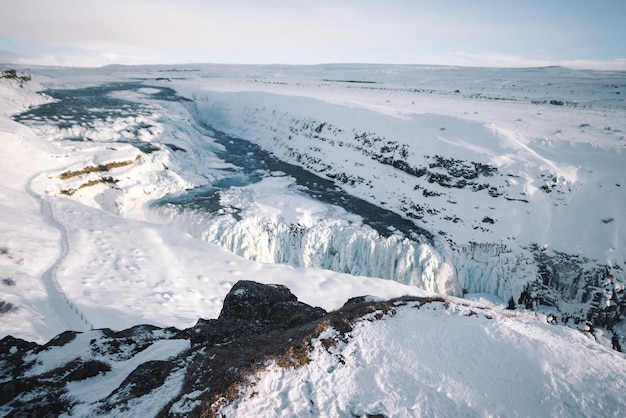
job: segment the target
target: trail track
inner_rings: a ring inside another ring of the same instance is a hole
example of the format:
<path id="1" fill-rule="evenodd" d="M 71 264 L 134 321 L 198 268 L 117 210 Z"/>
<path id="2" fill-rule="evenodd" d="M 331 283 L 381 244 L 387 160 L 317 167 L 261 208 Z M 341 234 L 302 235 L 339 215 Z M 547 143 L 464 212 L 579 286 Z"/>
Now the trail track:
<path id="1" fill-rule="evenodd" d="M 59 250 L 59 254 L 53 264 L 43 272 L 42 277 L 51 304 L 56 313 L 65 324 L 68 330 L 81 331 L 93 330 L 93 326 L 75 304 L 71 302 L 63 290 L 58 281 L 56 275 L 59 268 L 67 256 L 70 248 L 67 229 L 59 222 L 55 219 L 51 203 L 50 202 L 32 190 L 31 183 L 39 175 L 36 175 L 29 180 L 27 184 L 27 190 L 28 194 L 38 201 L 40 205 L 41 214 L 45 221 L 59 231 L 60 237 L 58 242 Z"/>

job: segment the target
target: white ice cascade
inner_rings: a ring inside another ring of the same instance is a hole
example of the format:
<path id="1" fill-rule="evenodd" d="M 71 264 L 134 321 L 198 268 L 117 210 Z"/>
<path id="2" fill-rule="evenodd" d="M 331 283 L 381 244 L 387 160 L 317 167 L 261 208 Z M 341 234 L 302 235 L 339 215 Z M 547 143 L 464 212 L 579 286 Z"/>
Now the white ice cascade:
<path id="1" fill-rule="evenodd" d="M 250 217 L 239 219 L 231 215 L 209 216 L 203 213 L 166 206 L 151 207 L 148 217 L 155 221 L 162 222 L 182 230 L 197 238 L 219 245 L 244 258 L 261 262 L 287 264 L 296 267 L 315 267 L 353 275 L 382 278 L 404 283 L 435 292 L 458 295 L 462 293 L 457 282 L 455 270 L 433 246 L 427 243 L 419 243 L 399 235 L 383 236 L 368 226 L 353 224 L 344 220 L 336 219 L 323 220 L 309 225 L 283 222 L 279 220 Z"/>

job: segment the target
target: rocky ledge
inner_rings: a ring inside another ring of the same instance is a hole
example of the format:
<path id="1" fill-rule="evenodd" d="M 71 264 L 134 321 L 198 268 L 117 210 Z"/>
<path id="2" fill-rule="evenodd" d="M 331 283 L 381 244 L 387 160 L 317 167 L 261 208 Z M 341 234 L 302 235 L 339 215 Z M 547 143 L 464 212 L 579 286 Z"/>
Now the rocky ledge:
<path id="1" fill-rule="evenodd" d="M 51 417 L 66 413 L 71 416 L 125 415 L 134 410 L 151 411 L 157 416 L 167 417 L 188 416 L 214 417 L 217 410 L 237 397 L 240 387 L 246 384 L 248 377 L 273 362 L 283 367 L 294 367 L 308 363 L 311 341 L 331 326 L 343 334 L 349 332 L 357 319 L 372 312 L 388 313 L 399 300 L 383 302 L 366 297 L 350 299 L 340 310 L 329 313 L 322 309 L 302 303 L 284 285 L 265 285 L 250 281 L 240 281 L 234 285 L 226 297 L 218 319 L 200 319 L 193 327 L 183 330 L 143 325 L 117 332 L 104 328 L 83 333 L 69 331 L 62 333 L 43 346 L 8 336 L 0 340 L 0 415 L 10 417 Z M 411 297 L 412 302 L 425 303 L 443 299 Z"/>

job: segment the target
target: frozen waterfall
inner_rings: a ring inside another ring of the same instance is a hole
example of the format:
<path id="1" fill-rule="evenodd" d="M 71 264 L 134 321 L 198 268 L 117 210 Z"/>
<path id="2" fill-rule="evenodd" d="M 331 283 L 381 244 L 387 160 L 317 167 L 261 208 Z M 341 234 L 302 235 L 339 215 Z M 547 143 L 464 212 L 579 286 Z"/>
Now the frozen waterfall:
<path id="1" fill-rule="evenodd" d="M 281 222 L 281 220 L 258 217 L 247 217 L 239 219 L 231 214 L 213 216 L 168 205 L 152 206 L 150 216 L 187 232 L 193 236 L 221 246 L 242 257 L 260 262 L 288 264 L 297 267 L 315 267 L 349 274 L 387 279 L 411 285 L 431 291 L 454 295 L 462 294 L 457 282 L 455 271 L 429 243 L 418 243 L 395 233 L 385 238 L 369 226 L 357 225 L 341 219 L 320 220 L 310 224 Z"/>

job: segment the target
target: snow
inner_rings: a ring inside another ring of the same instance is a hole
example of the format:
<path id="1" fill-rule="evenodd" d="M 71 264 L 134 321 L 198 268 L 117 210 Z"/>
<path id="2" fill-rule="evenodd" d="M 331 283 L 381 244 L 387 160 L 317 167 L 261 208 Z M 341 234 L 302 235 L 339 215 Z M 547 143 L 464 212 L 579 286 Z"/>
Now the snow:
<path id="1" fill-rule="evenodd" d="M 78 381 L 71 381 L 66 383 L 67 394 L 76 404 L 68 413 L 61 416 L 92 416 L 94 410 L 101 406 L 103 400 L 113 393 L 121 384 L 139 365 L 151 361 L 163 361 L 173 358 L 190 347 L 189 340 L 176 339 L 166 340 L 157 340 L 141 351 L 124 359 L 115 360 L 105 353 L 99 353 L 93 349 L 94 342 L 102 340 L 104 337 L 101 331 L 90 331 L 77 334 L 72 341 L 61 346 L 53 346 L 36 354 L 30 354 L 25 360 L 34 364 L 25 375 L 30 376 L 35 376 L 55 369 L 66 364 L 73 359 L 80 359 L 84 361 L 95 360 L 107 363 L 110 367 L 109 371 Z M 171 399 L 179 393 L 182 386 L 184 375 L 184 369 L 171 374 L 163 385 L 151 393 L 140 398 L 134 399 L 129 403 L 130 412 L 124 409 L 120 411 L 114 409 L 109 416 L 136 416 L 138 410 L 144 411 L 147 416 L 153 416 Z"/>
<path id="2" fill-rule="evenodd" d="M 377 414 L 388 416 L 619 416 L 625 405 L 626 365 L 623 356 L 602 346 L 611 344 L 611 332 L 599 329 L 590 334 L 548 324 L 544 316 L 497 311 L 539 274 L 529 245 L 580 256 L 586 266 L 612 266 L 624 272 L 626 184 L 624 73 L 575 71 L 562 68 L 505 70 L 383 66 L 250 67 L 205 65 L 173 69 L 160 67 L 110 67 L 99 69 L 32 68 L 34 80 L 21 86 L 0 78 L 0 279 L 0 299 L 18 307 L 0 317 L 0 337 L 9 335 L 41 343 L 68 329 L 86 331 L 67 345 L 39 352 L 32 373 L 42 373 L 83 352 L 98 328 L 124 329 L 142 323 L 186 328 L 201 318 L 217 318 L 227 291 L 240 279 L 287 285 L 300 301 L 332 311 L 354 296 L 369 295 L 372 301 L 404 295 L 463 294 L 480 305 L 451 298 L 452 303 L 398 308 L 396 316 L 359 323 L 349 337 L 327 352 L 318 342 L 311 354 L 315 361 L 298 369 L 282 369 L 270 363 L 248 396 L 224 409 L 225 416 L 336 416 Z M 153 202 L 245 174 L 219 156 L 224 152 L 215 129 L 247 139 L 287 161 L 323 175 L 343 173 L 359 181 L 336 184 L 346 192 L 402 215 L 408 205 L 419 204 L 425 211 L 414 223 L 435 237 L 407 240 L 394 226 L 383 236 L 365 223 L 363 218 L 305 194 L 285 170 L 261 170 L 258 181 L 231 185 L 218 193 L 221 212 L 177 210 Z M 362 136 L 396 142 L 393 158 L 405 151 L 408 162 L 445 174 L 434 162 L 437 155 L 495 167 L 502 175 L 479 178 L 510 199 L 491 197 L 486 190 L 447 189 L 370 158 Z M 89 119 L 107 108 L 96 102 L 80 116 L 56 115 L 19 124 L 9 117 L 51 99 L 35 92 L 42 88 L 83 88 L 113 82 L 133 82 L 135 87 L 109 94 L 132 105 L 106 117 Z M 112 362 L 112 372 L 67 385 L 73 396 L 86 402 L 71 412 L 83 417 L 142 361 L 167 359 L 188 348 L 188 340 L 159 341 L 134 357 Z M 112 412 L 112 416 L 152 416 L 179 393 L 184 375 L 175 371 L 162 387 Z M 197 404 L 200 393 L 191 393 L 176 402 L 172 410 L 183 414 Z M 157 100 L 167 87 L 194 101 Z M 613 328 L 620 336 L 626 333 L 623 321 Z M 580 310 L 580 306 L 562 305 L 567 312 Z"/>
<path id="3" fill-rule="evenodd" d="M 579 143 L 580 133 L 570 139 L 560 140 L 553 135 L 547 138 L 529 136 L 526 130 L 511 130 L 493 122 L 493 113 L 488 114 L 485 122 L 471 121 L 454 116 L 427 113 L 406 115 L 393 119 L 387 115 L 366 109 L 345 108 L 306 98 L 255 92 L 218 93 L 212 92 L 199 92 L 194 96 L 200 118 L 216 128 L 244 137 L 249 137 L 284 158 L 289 159 L 293 149 L 318 158 L 338 172 L 342 170 L 367 179 L 364 183 L 353 186 L 354 192 L 367 199 L 379 202 L 399 202 L 401 196 L 414 196 L 414 179 L 392 168 L 367 165 L 354 168 L 354 161 L 363 160 L 363 155 L 359 151 L 345 146 L 340 152 L 330 143 L 339 141 L 348 144 L 352 141 L 350 127 L 358 127 L 359 132 L 372 132 L 408 145 L 415 154 L 411 158 L 420 159 L 418 152 L 492 164 L 508 174 L 522 177 L 522 182 L 509 182 L 505 189 L 508 196 L 518 199 L 534 198 L 530 205 L 512 204 L 509 219 L 506 211 L 498 211 L 498 225 L 492 229 L 489 239 L 503 241 L 513 235 L 523 243 L 537 238 L 534 230 L 519 229 L 520 224 L 544 222 L 538 228 L 550 232 L 543 237 L 543 242 L 560 250 L 578 250 L 595 258 L 605 256 L 596 238 L 583 242 L 573 242 L 571 231 L 575 229 L 571 222 L 578 216 L 567 216 L 568 212 L 583 213 L 589 209 L 577 201 L 578 195 L 587 202 L 589 194 L 595 194 L 600 183 L 619 182 L 623 175 L 624 158 L 618 132 L 612 136 L 617 140 L 607 142 L 594 138 L 592 152 L 575 152 L 575 156 L 588 155 L 589 159 L 572 161 L 572 147 L 586 146 Z M 484 216 L 502 204 L 498 202 L 484 202 L 485 196 L 463 191 L 455 191 L 457 198 L 462 198 L 468 208 L 481 208 L 474 213 L 465 212 L 463 222 L 455 225 L 455 242 L 485 241 L 485 234 L 475 228 Z M 537 177 L 542 174 L 557 178 L 566 187 L 576 183 L 573 199 L 554 210 L 552 199 L 548 199 L 540 192 Z M 315 135 L 311 137 L 303 126 L 321 123 L 331 125 L 335 130 L 319 134 L 331 139 L 322 143 Z M 528 113 L 537 111 L 516 103 L 511 111 L 533 124 L 538 116 Z M 426 218 L 432 228 L 449 229 L 440 215 Z M 276 141 L 276 136 L 294 136 L 293 141 Z M 446 113 L 456 113 L 459 105 L 455 103 Z M 587 112 L 584 116 L 599 117 L 595 112 Z M 550 216 L 554 211 L 557 215 L 552 225 Z M 552 110 L 541 109 L 542 116 Z M 553 227 L 558 227 L 557 233 L 550 233 Z M 434 201 L 441 201 L 444 197 L 435 197 Z M 593 217 L 599 220 L 602 215 L 598 214 Z M 402 181 L 393 180 L 401 175 Z M 592 170 L 600 171 L 590 176 Z M 503 180 L 495 179 L 497 185 Z"/>
<path id="4" fill-rule="evenodd" d="M 9 256 L 0 259 L 16 286 L 3 286 L 4 299 L 20 307 L 0 324 L 1 332 L 42 342 L 66 328 L 112 327 L 117 329 L 143 322 L 186 327 L 200 317 L 216 317 L 228 288 L 239 278 L 283 283 L 299 291 L 304 301 L 331 310 L 353 295 L 376 294 L 381 297 L 418 292 L 414 287 L 376 281 L 376 276 L 447 294 L 486 293 L 505 301 L 519 294 L 537 273 L 533 256 L 523 249 L 530 243 L 586 257 L 613 266 L 624 267 L 622 226 L 624 200 L 623 103 L 613 92 L 622 84 L 621 73 L 575 72 L 566 69 L 524 70 L 463 70 L 452 68 L 358 66 L 280 67 L 204 66 L 169 81 L 152 80 L 133 89 L 112 91 L 110 98 L 131 101 L 101 120 L 90 115 L 109 110 L 94 102 L 81 118 L 66 115 L 62 127 L 40 118 L 28 128 L 9 120 L 8 115 L 50 99 L 34 92 L 42 81 L 54 88 L 87 87 L 148 77 L 161 78 L 169 73 L 158 67 L 87 69 L 37 69 L 33 82 L 20 88 L 9 80 L 2 80 L 2 157 L 3 231 Z M 229 215 L 205 217 L 201 214 L 146 206 L 147 202 L 231 176 L 233 167 L 219 158 L 217 152 L 222 149 L 202 123 L 247 138 L 291 162 L 294 149 L 364 182 L 340 185 L 349 192 L 395 212 L 415 202 L 428 212 L 416 223 L 437 234 L 434 242 L 407 242 L 398 236 L 382 237 L 367 229 L 359 217 L 301 194 L 290 176 L 275 170 L 256 183 L 223 189 L 219 201 L 245 216 L 241 222 Z M 507 175 L 486 179 L 509 197 L 528 202 L 508 201 L 465 190 L 437 189 L 440 196 L 421 197 L 432 186 L 388 165 L 370 164 L 354 145 L 354 135 L 369 133 L 404 145 L 413 164 L 431 164 L 423 155 L 438 155 L 492 165 Z M 63 180 L 58 175 L 112 163 L 126 163 L 105 173 L 91 172 Z M 191 103 L 153 100 L 167 87 L 195 100 Z M 170 144 L 185 151 L 173 151 L 162 145 L 149 153 L 139 151 L 132 141 L 149 144 Z M 332 285 L 343 291 L 326 298 L 321 290 Z M 293 241 L 292 225 L 304 227 L 301 239 Z M 349 83 L 356 75 L 375 84 Z M 548 104 L 554 97 L 564 101 L 564 107 Z M 221 245 L 249 262 L 204 241 Z M 548 194 L 540 189 L 546 183 L 556 191 Z M 101 183 L 104 176 L 112 177 L 114 186 Z M 269 224 L 274 231 L 271 236 L 263 231 Z"/>
<path id="5" fill-rule="evenodd" d="M 167 378 L 163 385 L 149 393 L 140 397 L 129 400 L 125 406 L 117 406 L 104 416 L 119 417 L 143 417 L 156 416 L 174 397 L 178 395 L 183 386 L 184 380 L 184 368 L 174 373 Z M 84 413 L 89 414 L 90 410 L 85 407 Z"/>
<path id="6" fill-rule="evenodd" d="M 68 390 L 73 397 L 82 402 L 94 402 L 107 396 L 115 389 L 119 387 L 123 380 L 138 366 L 148 361 L 162 360 L 166 360 L 175 356 L 186 349 L 190 346 L 188 340 L 162 340 L 156 342 L 130 359 L 125 361 L 115 362 L 110 363 L 112 370 L 101 376 L 92 377 L 93 381 L 81 382 L 67 382 Z"/>
<path id="7" fill-rule="evenodd" d="M 400 68 L 392 74 L 377 69 L 358 68 L 359 79 L 376 81 L 381 86 L 319 81 L 332 80 L 351 80 L 349 67 L 316 67 L 298 78 L 288 69 L 247 78 L 246 83 L 218 78 L 176 82 L 177 89 L 194 98 L 197 118 L 212 127 L 255 141 L 281 158 L 320 173 L 344 173 L 361 181 L 340 185 L 350 193 L 395 211 L 403 212 L 414 203 L 425 209 L 419 220 L 428 230 L 440 232 L 442 240 L 435 243 L 434 252 L 456 270 L 445 286 L 429 288 L 436 291 L 491 293 L 504 300 L 517 299 L 525 287 L 538 273 L 533 255 L 528 249 L 533 243 L 552 251 L 578 255 L 594 261 L 600 270 L 606 265 L 625 269 L 623 225 L 626 196 L 624 188 L 624 101 L 618 93 L 624 82 L 622 73 L 572 73 L 566 69 L 533 69 L 508 73 L 485 69 L 478 74 L 469 69 Z M 370 138 L 383 138 L 408 147 L 408 161 L 417 166 L 432 164 L 424 155 L 439 155 L 498 167 L 500 175 L 483 179 L 504 197 L 494 199 L 486 192 L 440 188 L 387 165 L 370 163 L 364 142 L 355 142 L 356 136 L 371 133 Z M 346 77 L 329 77 L 337 71 Z M 503 77 L 515 78 L 499 84 Z M 447 240 L 455 242 L 450 251 Z"/>
<path id="8" fill-rule="evenodd" d="M 225 416 L 324 416 L 333 417 L 375 414 L 397 417 L 438 416 L 621 416 L 626 399 L 623 390 L 626 384 L 626 362 L 622 356 L 591 341 L 581 333 L 562 327 L 548 325 L 531 315 L 518 315 L 461 305 L 436 302 L 417 308 L 410 305 L 398 308 L 395 315 L 374 321 L 373 316 L 358 323 L 345 341 L 331 328 L 319 337 L 310 356 L 312 361 L 299 368 L 282 368 L 273 363 L 257 375 L 251 376 L 252 386 L 243 390 L 244 397 L 219 410 Z M 326 350 L 320 340 L 337 337 L 337 345 Z"/>
<path id="9" fill-rule="evenodd" d="M 201 404 L 201 402 L 198 398 L 202 393 L 202 391 L 197 390 L 190 393 L 184 395 L 181 399 L 174 403 L 172 407 L 170 408 L 170 412 L 183 415 L 187 414 L 193 410 L 193 408 Z"/>
<path id="10" fill-rule="evenodd" d="M 238 211 L 238 216 L 207 217 L 202 213 L 192 213 L 160 207 L 151 219 L 176 227 L 189 233 L 193 236 L 219 245 L 245 258 L 263 262 L 288 264 L 297 267 L 316 267 L 358 275 L 388 279 L 436 292 L 451 294 L 461 294 L 460 289 L 454 287 L 454 274 L 430 245 L 411 241 L 399 235 L 383 237 L 371 228 L 364 226 L 361 219 L 336 206 L 325 205 L 291 190 L 294 181 L 288 177 L 268 177 L 253 185 L 223 191 L 219 202 L 224 206 Z"/>
<path id="11" fill-rule="evenodd" d="M 58 194 L 69 185 L 58 179 L 59 174 L 105 163 L 135 160 L 138 151 L 128 144 L 97 143 L 108 135 L 114 139 L 118 131 L 128 126 L 126 122 L 120 126 L 115 122 L 98 128 L 100 133 L 88 142 L 54 142 L 57 138 L 85 134 L 81 132 L 26 128 L 4 116 L 0 118 L 2 151 L 1 179 L 2 211 L 1 223 L 3 242 L 9 253 L 0 257 L 5 275 L 15 280 L 16 286 L 3 285 L 3 299 L 18 306 L 17 311 L 5 314 L 0 324 L 0 333 L 43 343 L 66 329 L 82 330 L 86 327 L 121 329 L 143 323 L 184 328 L 191 326 L 200 318 L 218 317 L 225 294 L 237 280 L 245 278 L 267 283 L 281 283 L 298 292 L 304 302 L 327 309 L 337 309 L 350 297 L 366 293 L 386 297 L 421 293 L 420 289 L 365 277 L 358 277 L 317 269 L 309 269 L 247 261 L 224 250 L 172 228 L 118 216 L 142 217 L 140 207 L 146 199 L 190 185 L 170 170 L 163 170 L 167 155 L 142 155 L 141 160 L 130 166 L 118 168 L 108 172 L 121 176 L 119 186 L 125 189 L 124 199 L 119 199 L 119 190 L 97 185 L 81 189 L 69 199 Z M 25 89 L 3 86 L 3 116 L 46 99 Z M 90 173 L 70 180 L 81 183 L 89 180 Z M 68 301 L 76 309 L 73 315 L 68 309 Z M 34 195 L 28 193 L 29 181 Z M 20 107 L 13 107 L 13 102 L 20 102 Z"/>
<path id="12" fill-rule="evenodd" d="M 66 324 L 56 314 L 53 305 L 56 301 L 48 299 L 48 293 L 41 276 L 45 270 L 56 262 L 58 230 L 47 222 L 41 214 L 40 203 L 27 192 L 31 178 L 40 171 L 53 169 L 60 165 L 54 148 L 39 139 L 26 127 L 10 120 L 7 115 L 14 111 L 25 109 L 28 105 L 46 102 L 45 97 L 35 94 L 26 88 L 20 89 L 8 80 L 0 79 L 0 140 L 3 148 L 0 154 L 0 213 L 1 247 L 6 249 L 6 253 L 0 256 L 0 263 L 3 279 L 13 279 L 15 286 L 2 285 L 2 299 L 19 307 L 16 311 L 3 316 L 0 326 L 0 335 L 12 334 L 25 339 L 43 342 L 66 328 Z"/>

